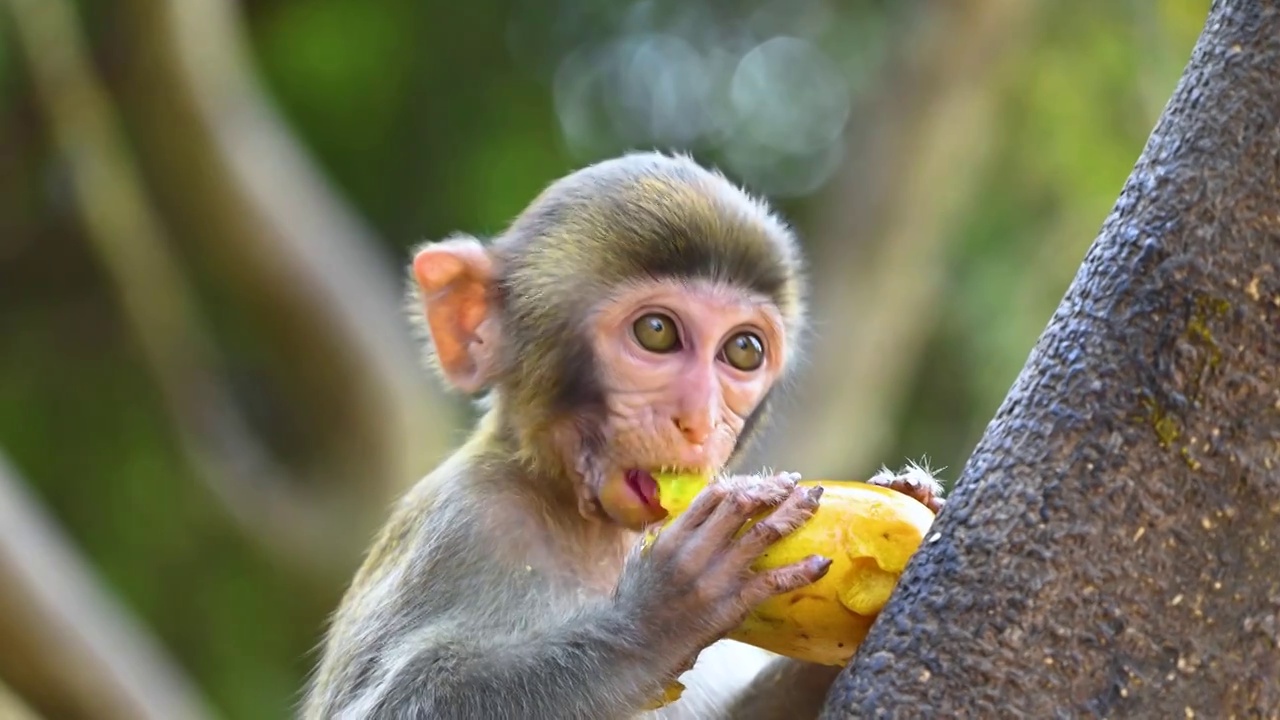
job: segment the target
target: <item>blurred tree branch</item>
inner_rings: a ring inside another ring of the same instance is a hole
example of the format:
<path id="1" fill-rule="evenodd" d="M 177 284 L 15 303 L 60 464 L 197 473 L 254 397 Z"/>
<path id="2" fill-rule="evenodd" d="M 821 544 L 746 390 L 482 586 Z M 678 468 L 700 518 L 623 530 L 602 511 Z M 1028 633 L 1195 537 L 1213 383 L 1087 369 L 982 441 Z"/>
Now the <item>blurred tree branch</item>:
<path id="1" fill-rule="evenodd" d="M 177 434 L 197 470 L 245 528 L 269 549 L 286 556 L 296 565 L 337 574 L 343 570 L 341 559 L 359 544 L 342 535 L 338 503 L 288 477 L 244 421 L 229 388 L 217 372 L 218 353 L 201 329 L 194 303 L 178 263 L 166 247 L 163 229 L 152 211 L 114 123 L 111 106 L 87 61 L 69 0 L 6 0 L 61 154 L 70 167 L 72 182 L 92 245 L 107 272 L 148 367 L 157 380 Z"/>
<path id="2" fill-rule="evenodd" d="M 810 358 L 791 402 L 805 411 L 791 413 L 760 452 L 774 466 L 794 468 L 812 476 L 840 477 L 869 470 L 893 435 L 894 414 L 945 299 L 946 246 L 956 218 L 990 149 L 994 127 L 993 76 L 1038 4 L 1014 0 L 969 0 L 921 9 L 916 26 L 906 29 L 899 57 L 864 104 L 866 114 L 850 125 L 855 135 L 844 168 L 818 202 L 820 214 L 811 233 L 814 334 Z"/>
<path id="3" fill-rule="evenodd" d="M 126 40 L 118 48 L 125 60 L 124 107 L 135 127 L 140 161 L 175 236 L 197 249 L 220 283 L 239 296 L 252 323 L 260 325 L 285 386 L 293 387 L 292 406 L 306 408 L 295 420 L 328 424 L 319 469 L 345 487 L 354 526 L 366 509 L 380 515 L 389 499 L 447 452 L 460 406 L 437 390 L 421 367 L 402 312 L 403 275 L 377 254 L 378 240 L 326 182 L 257 84 L 236 4 L 222 0 L 122 0 L 112 7 Z"/>
<path id="4" fill-rule="evenodd" d="M 4 683 L 0 681 L 0 718 L 7 720 L 44 720 L 32 710 Z"/>
<path id="5" fill-rule="evenodd" d="M 69 720 L 196 720 L 210 716 L 202 698 L 144 628 L 138 625 L 102 588 L 34 498 L 25 491 L 24 483 L 0 453 L 0 649 L 0 676 L 35 710 L 48 717 Z M 14 3 L 54 5 L 53 0 L 10 0 Z M 0 692 L 0 716 L 11 718 L 4 696 Z"/>

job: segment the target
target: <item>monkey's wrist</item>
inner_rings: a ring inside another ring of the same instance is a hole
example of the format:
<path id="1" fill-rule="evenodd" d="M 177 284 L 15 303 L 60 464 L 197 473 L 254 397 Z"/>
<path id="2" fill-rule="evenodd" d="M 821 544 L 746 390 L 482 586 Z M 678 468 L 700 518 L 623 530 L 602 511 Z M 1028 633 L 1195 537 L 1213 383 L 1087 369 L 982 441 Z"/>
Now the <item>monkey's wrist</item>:
<path id="1" fill-rule="evenodd" d="M 639 641 L 632 645 L 651 667 L 662 669 L 665 675 L 674 678 L 687 668 L 706 645 L 690 633 L 685 632 L 664 613 L 656 613 L 652 610 L 663 605 L 658 599 L 634 594 L 619 595 L 614 599 L 613 610 L 628 629 L 628 634 Z"/>

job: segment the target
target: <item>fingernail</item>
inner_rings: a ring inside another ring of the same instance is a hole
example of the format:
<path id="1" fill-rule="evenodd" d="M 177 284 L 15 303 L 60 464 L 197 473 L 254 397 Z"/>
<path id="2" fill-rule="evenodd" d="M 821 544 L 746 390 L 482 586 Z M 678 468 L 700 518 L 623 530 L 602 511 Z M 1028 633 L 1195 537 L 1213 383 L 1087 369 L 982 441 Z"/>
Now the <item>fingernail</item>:
<path id="1" fill-rule="evenodd" d="M 821 498 L 824 492 L 825 488 L 820 485 L 811 487 L 809 494 L 810 499 L 816 502 Z"/>
<path id="2" fill-rule="evenodd" d="M 811 561 L 816 570 L 823 572 L 827 571 L 832 563 L 833 559 L 818 555 L 813 555 Z"/>

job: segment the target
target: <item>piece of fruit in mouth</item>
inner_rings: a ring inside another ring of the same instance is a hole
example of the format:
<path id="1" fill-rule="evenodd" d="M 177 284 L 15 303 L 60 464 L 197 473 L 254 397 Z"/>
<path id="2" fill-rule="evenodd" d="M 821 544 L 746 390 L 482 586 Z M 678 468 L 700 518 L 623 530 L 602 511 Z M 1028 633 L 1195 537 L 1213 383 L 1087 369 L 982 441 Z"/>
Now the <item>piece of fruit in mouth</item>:
<path id="1" fill-rule="evenodd" d="M 628 486 L 645 505 L 652 509 L 660 509 L 658 485 L 653 475 L 647 470 L 632 468 L 625 471 L 625 480 Z"/>

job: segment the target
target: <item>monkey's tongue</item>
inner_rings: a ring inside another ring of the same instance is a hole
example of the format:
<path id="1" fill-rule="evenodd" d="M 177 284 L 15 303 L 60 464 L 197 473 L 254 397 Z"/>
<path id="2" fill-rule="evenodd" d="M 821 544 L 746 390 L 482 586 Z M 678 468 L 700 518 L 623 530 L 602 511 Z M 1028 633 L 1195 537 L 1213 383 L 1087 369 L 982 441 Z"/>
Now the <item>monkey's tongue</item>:
<path id="1" fill-rule="evenodd" d="M 648 471 L 637 469 L 631 469 L 626 471 L 625 479 L 629 487 L 648 505 L 655 508 L 660 507 L 658 496 L 658 486 L 656 480 Z"/>

